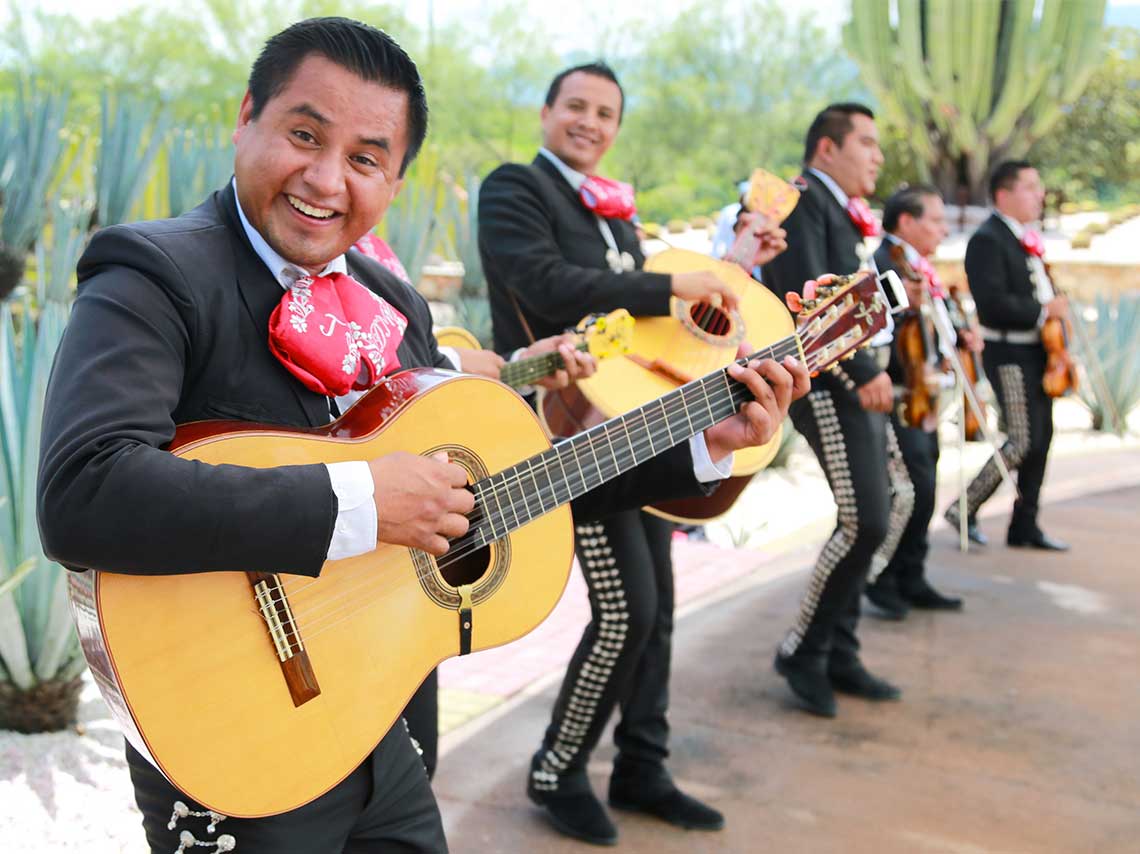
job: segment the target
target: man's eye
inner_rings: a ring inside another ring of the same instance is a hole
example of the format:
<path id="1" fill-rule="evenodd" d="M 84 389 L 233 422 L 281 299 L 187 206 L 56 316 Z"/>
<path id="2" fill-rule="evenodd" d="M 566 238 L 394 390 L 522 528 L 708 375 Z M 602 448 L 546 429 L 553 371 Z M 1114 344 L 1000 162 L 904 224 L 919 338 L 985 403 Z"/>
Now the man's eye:
<path id="1" fill-rule="evenodd" d="M 314 137 L 306 131 L 300 130 L 293 131 L 293 135 L 300 140 L 307 143 L 315 143 L 316 141 Z"/>

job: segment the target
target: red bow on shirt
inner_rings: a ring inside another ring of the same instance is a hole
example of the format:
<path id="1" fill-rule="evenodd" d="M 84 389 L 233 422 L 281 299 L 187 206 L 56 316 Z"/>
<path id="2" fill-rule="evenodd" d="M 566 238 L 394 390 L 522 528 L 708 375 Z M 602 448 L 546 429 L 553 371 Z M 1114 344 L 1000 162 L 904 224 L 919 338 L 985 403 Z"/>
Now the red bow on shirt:
<path id="1" fill-rule="evenodd" d="M 934 267 L 926 257 L 919 256 L 917 263 L 914 265 L 917 271 L 925 277 L 928 285 L 928 290 L 933 297 L 940 298 L 945 298 L 946 294 Z"/>
<path id="2" fill-rule="evenodd" d="M 354 247 L 363 254 L 375 260 L 407 284 L 412 284 L 409 276 L 400 260 L 388 244 L 381 238 L 374 233 L 368 232 L 355 243 Z"/>
<path id="3" fill-rule="evenodd" d="M 1044 245 L 1043 240 L 1040 234 L 1033 230 L 1026 230 L 1023 235 L 1021 241 L 1021 246 L 1026 253 L 1035 256 L 1039 258 L 1043 258 L 1044 252 Z"/>
<path id="4" fill-rule="evenodd" d="M 636 213 L 634 191 L 631 185 L 621 182 L 596 176 L 588 176 L 581 186 L 579 192 L 579 198 L 584 206 L 603 218 L 612 218 L 630 220 Z"/>
<path id="5" fill-rule="evenodd" d="M 848 215 L 864 237 L 873 237 L 881 233 L 880 224 L 871 211 L 870 207 L 864 199 L 859 197 L 849 197 L 846 209 Z"/>
<path id="6" fill-rule="evenodd" d="M 269 322 L 269 348 L 291 374 L 312 391 L 331 397 L 343 396 L 351 389 L 368 389 L 385 375 L 399 368 L 396 351 L 407 325 L 406 318 L 391 305 L 348 275 L 334 272 L 328 276 L 302 277 L 286 293 L 271 315 Z"/>

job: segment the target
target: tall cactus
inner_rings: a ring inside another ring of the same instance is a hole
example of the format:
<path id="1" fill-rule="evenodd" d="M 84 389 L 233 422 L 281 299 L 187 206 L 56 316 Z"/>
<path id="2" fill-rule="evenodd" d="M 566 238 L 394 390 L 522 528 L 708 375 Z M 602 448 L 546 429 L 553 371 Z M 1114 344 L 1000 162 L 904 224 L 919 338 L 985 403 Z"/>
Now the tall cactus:
<path id="1" fill-rule="evenodd" d="M 852 0 L 852 19 L 843 29 L 844 40 L 887 119 L 910 128 L 924 180 L 933 181 L 948 198 L 956 198 L 958 189 L 967 188 L 970 203 L 986 202 L 986 179 L 992 163 L 1022 155 L 1057 123 L 1064 108 L 1081 94 L 1098 62 L 1105 0 Z"/>

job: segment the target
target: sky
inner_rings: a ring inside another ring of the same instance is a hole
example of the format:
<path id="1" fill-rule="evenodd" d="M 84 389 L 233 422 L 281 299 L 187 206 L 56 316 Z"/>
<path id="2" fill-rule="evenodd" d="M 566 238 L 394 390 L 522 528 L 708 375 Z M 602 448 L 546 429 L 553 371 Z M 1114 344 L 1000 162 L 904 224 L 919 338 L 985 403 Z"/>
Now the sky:
<path id="1" fill-rule="evenodd" d="M 577 0 L 576 5 L 580 11 L 571 21 L 566 14 L 564 5 L 550 0 L 530 0 L 526 5 L 528 13 L 544 23 L 550 32 L 559 33 L 553 46 L 558 53 L 589 49 L 599 23 L 616 14 L 618 24 L 650 16 L 669 18 L 694 0 L 624 0 L 620 4 L 610 0 Z M 408 18 L 426 31 L 431 16 L 439 26 L 476 20 L 494 0 L 413 0 L 400 4 Z M 152 8 L 175 5 L 181 0 L 101 0 L 95 3 L 77 3 L 73 0 L 21 0 L 23 8 L 40 8 L 55 12 L 68 11 L 78 16 L 94 19 L 112 17 L 123 11 L 145 4 Z M 816 22 L 822 26 L 838 28 L 849 18 L 850 1 L 844 0 L 787 0 L 788 9 L 812 12 Z M 1110 23 L 1140 26 L 1140 0 L 1109 0 L 1107 16 Z M 6 5 L 0 7 L 0 24 L 7 18 Z"/>

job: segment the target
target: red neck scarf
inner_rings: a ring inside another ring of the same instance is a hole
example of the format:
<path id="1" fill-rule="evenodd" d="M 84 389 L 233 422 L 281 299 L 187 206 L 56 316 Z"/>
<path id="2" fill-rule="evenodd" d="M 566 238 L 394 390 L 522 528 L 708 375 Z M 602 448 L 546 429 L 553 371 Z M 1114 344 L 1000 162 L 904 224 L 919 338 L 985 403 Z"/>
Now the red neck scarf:
<path id="1" fill-rule="evenodd" d="M 363 254 L 375 260 L 407 284 L 412 285 L 409 275 L 400 260 L 388 244 L 373 232 L 368 232 L 355 243 L 354 247 Z"/>
<path id="2" fill-rule="evenodd" d="M 931 296 L 938 298 L 945 298 L 946 294 L 934 267 L 926 257 L 920 256 L 914 268 L 925 277 Z"/>
<path id="3" fill-rule="evenodd" d="M 1041 235 L 1037 232 L 1031 229 L 1026 229 L 1020 241 L 1022 249 L 1028 254 L 1039 258 L 1043 258 L 1044 252 L 1044 244 Z"/>
<path id="4" fill-rule="evenodd" d="M 856 226 L 864 237 L 873 237 L 881 233 L 880 224 L 873 214 L 867 202 L 862 197 L 849 197 L 846 207 L 846 211 L 851 220 Z"/>
<path id="5" fill-rule="evenodd" d="M 584 206 L 603 218 L 613 218 L 629 221 L 636 213 L 633 188 L 630 184 L 596 176 L 588 176 L 579 189 L 579 198 Z"/>
<path id="6" fill-rule="evenodd" d="M 346 274 L 334 273 L 325 276 L 303 276 L 289 289 L 271 315 L 269 322 L 269 348 L 291 374 L 312 391 L 331 397 L 342 396 L 352 389 L 369 389 L 384 376 L 400 368 L 396 351 L 407 325 L 406 318 L 390 304 Z"/>

